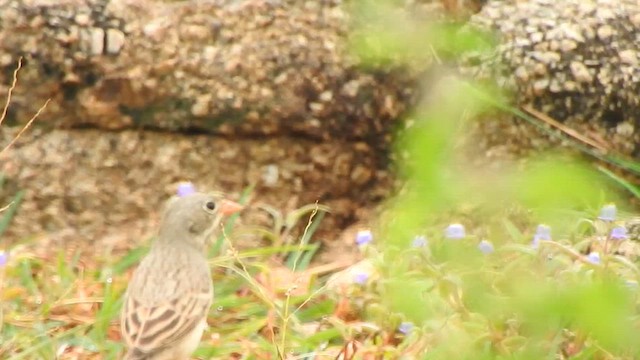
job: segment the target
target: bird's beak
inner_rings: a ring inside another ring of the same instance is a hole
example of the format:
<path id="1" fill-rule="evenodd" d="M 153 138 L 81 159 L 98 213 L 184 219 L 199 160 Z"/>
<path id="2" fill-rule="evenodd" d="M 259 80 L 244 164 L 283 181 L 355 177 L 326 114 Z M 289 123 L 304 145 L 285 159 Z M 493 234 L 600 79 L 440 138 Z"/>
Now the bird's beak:
<path id="1" fill-rule="evenodd" d="M 242 205 L 236 202 L 229 200 L 223 199 L 220 206 L 220 211 L 222 215 L 226 216 L 231 215 L 240 211 L 243 207 Z"/>

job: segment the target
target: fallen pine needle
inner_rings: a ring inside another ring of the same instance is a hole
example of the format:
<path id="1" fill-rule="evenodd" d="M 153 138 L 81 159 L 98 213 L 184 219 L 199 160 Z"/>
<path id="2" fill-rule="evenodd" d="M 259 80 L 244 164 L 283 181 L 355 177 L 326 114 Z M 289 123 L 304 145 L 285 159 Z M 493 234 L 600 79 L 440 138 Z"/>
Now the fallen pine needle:
<path id="1" fill-rule="evenodd" d="M 531 115 L 546 123 L 570 136 L 603 152 L 603 153 L 607 153 L 609 150 L 609 145 L 602 143 L 583 135 L 579 133 L 575 130 L 564 125 L 547 115 L 534 109 L 530 105 L 526 105 L 521 108 Z"/>

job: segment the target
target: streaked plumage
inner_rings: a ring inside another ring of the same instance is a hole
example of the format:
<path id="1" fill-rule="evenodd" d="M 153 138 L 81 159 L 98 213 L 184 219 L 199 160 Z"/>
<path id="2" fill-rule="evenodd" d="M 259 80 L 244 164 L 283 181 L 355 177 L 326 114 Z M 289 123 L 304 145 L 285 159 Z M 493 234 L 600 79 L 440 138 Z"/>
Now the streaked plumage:
<path id="1" fill-rule="evenodd" d="M 217 228 L 223 216 L 239 210 L 238 204 L 222 199 L 218 196 L 199 193 L 196 193 L 172 199 L 168 205 L 163 218 L 158 236 L 149 253 L 142 261 L 134 273 L 126 293 L 121 316 L 121 330 L 123 339 L 129 350 L 123 359 L 134 360 L 153 360 L 186 359 L 198 346 L 202 333 L 206 327 L 206 318 L 213 299 L 213 285 L 211 280 L 210 271 L 204 251 L 207 240 Z"/>

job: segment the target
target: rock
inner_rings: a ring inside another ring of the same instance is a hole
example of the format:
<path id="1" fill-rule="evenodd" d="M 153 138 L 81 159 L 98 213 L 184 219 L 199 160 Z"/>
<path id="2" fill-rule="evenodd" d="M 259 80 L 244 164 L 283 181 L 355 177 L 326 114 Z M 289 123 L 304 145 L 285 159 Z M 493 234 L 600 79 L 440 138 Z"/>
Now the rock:
<path id="1" fill-rule="evenodd" d="M 176 2 L 115 0 L 84 0 L 56 2 L 8 0 L 0 3 L 0 51 L 5 71 L 0 72 L 0 84 L 10 84 L 11 71 L 20 55 L 26 58 L 9 121 L 25 122 L 48 97 L 53 100 L 47 115 L 47 122 L 58 127 L 93 127 L 109 129 L 143 128 L 196 131 L 229 135 L 249 135 L 294 134 L 320 140 L 343 138 L 369 141 L 384 150 L 389 145 L 385 136 L 413 101 L 416 78 L 403 69 L 365 70 L 360 68 L 358 59 L 348 53 L 345 42 L 349 21 L 346 6 L 340 1 L 235 1 L 229 0 Z M 7 91 L 7 85 L 0 85 L 0 93 Z M 63 83 L 62 79 L 77 79 Z"/>
<path id="2" fill-rule="evenodd" d="M 387 169 L 392 130 L 414 101 L 417 76 L 402 68 L 362 69 L 359 60 L 346 50 L 350 16 L 343 1 L 244 1 L 226 0 L 198 1 L 64 0 L 0 0 L 0 93 L 6 93 L 19 56 L 25 58 L 8 116 L 1 130 L 4 144 L 17 129 L 6 126 L 24 124 L 49 97 L 52 101 L 34 126 L 11 151 L 1 156 L 0 170 L 6 173 L 6 183 L 0 194 L 0 201 L 7 201 L 20 189 L 27 191 L 24 202 L 7 235 L 11 242 L 40 232 L 93 241 L 114 237 L 107 233 L 126 228 L 138 235 L 177 181 L 192 180 L 201 188 L 218 188 L 235 193 L 256 182 L 256 200 L 287 210 L 318 200 L 334 209 L 324 220 L 331 238 L 345 226 L 357 219 L 357 210 L 381 200 L 389 191 L 391 180 Z"/>
<path id="3" fill-rule="evenodd" d="M 0 191 L 0 204 L 8 204 L 18 191 L 25 190 L 24 200 L 3 239 L 9 244 L 36 234 L 42 234 L 91 243 L 99 248 L 102 241 L 119 235 L 123 228 L 134 234 L 153 235 L 154 223 L 161 212 L 163 201 L 175 193 L 177 185 L 182 181 L 192 181 L 198 189 L 226 191 L 236 200 L 243 190 L 253 184 L 252 201 L 242 218 L 244 224 L 256 225 L 253 220 L 245 217 L 257 212 L 254 205 L 264 203 L 286 212 L 317 201 L 330 207 L 333 212 L 324 218 L 318 237 L 330 241 L 336 239 L 343 228 L 360 217 L 359 209 L 381 200 L 389 192 L 391 179 L 387 171 L 380 170 L 365 175 L 371 180 L 364 184 L 351 176 L 363 172 L 360 168 L 377 168 L 378 155 L 372 148 L 348 142 L 322 143 L 301 138 L 282 136 L 265 139 L 228 139 L 207 135 L 191 135 L 138 131 L 107 132 L 96 130 L 52 130 L 32 129 L 23 135 L 17 143 L 0 157 L 0 171 L 6 179 Z M 0 143 L 5 144 L 16 134 L 17 128 L 0 127 Z M 145 238 L 129 238 L 132 246 L 144 242 Z M 323 162 L 314 161 L 322 153 Z"/>
<path id="4" fill-rule="evenodd" d="M 640 156 L 640 132 L 617 131 L 619 127 L 638 129 L 640 118 L 640 69 L 637 65 L 640 48 L 636 39 L 640 28 L 640 3 L 635 0 L 569 0 L 563 1 L 527 0 L 523 1 L 490 1 L 469 22 L 470 27 L 496 32 L 500 40 L 496 51 L 487 58 L 471 55 L 465 59 L 463 70 L 481 80 L 496 81 L 512 91 L 517 105 L 528 105 L 575 129 L 606 140 L 614 150 L 629 156 Z M 497 127 L 520 127 L 516 122 L 499 126 L 480 123 L 482 140 L 490 144 L 490 137 L 503 137 L 502 144 L 507 139 L 522 149 L 527 147 L 529 134 L 537 133 L 530 126 L 518 133 L 517 138 L 505 137 L 506 130 L 495 133 Z"/>

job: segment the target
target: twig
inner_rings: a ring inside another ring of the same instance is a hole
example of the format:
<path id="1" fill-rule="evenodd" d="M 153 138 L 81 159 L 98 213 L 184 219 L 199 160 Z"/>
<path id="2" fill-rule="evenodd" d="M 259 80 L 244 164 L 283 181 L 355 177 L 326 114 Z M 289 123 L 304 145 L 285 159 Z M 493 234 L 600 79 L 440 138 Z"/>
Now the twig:
<path id="1" fill-rule="evenodd" d="M 52 309 L 60 307 L 73 305 L 90 304 L 103 303 L 105 298 L 101 297 L 88 297 L 86 298 L 75 298 L 63 300 L 61 300 L 55 303 L 50 306 L 50 309 Z"/>
<path id="2" fill-rule="evenodd" d="M 46 107 L 51 100 L 52 99 L 47 99 L 43 106 L 39 108 L 37 112 L 33 116 L 27 123 L 5 148 L 3 148 L 0 152 L 0 154 L 4 153 L 7 150 L 17 141 L 20 137 L 31 125 Z"/>
<path id="3" fill-rule="evenodd" d="M 1 208 L 0 209 L 0 213 L 1 213 L 6 210 L 14 204 L 14 201 L 11 201 L 10 203 Z"/>
<path id="4" fill-rule="evenodd" d="M 319 206 L 317 201 L 316 200 L 315 207 L 309 217 L 308 223 L 307 224 L 301 237 L 301 241 L 299 243 L 298 252 L 293 264 L 292 272 L 295 272 L 297 268 L 300 259 L 302 255 L 302 249 L 304 246 L 303 239 L 305 239 L 310 228 L 313 223 L 313 219 L 314 219 L 319 210 Z"/>
<path id="5" fill-rule="evenodd" d="M 260 284 L 255 281 L 255 280 L 248 271 L 237 250 L 233 245 L 227 235 L 224 226 L 221 226 L 221 229 L 223 237 L 227 242 L 233 259 L 241 265 L 241 269 L 239 269 L 234 265 L 229 266 L 228 268 L 245 278 L 245 279 L 251 286 L 255 294 L 263 300 L 274 311 L 280 316 L 282 316 L 279 312 L 277 306 L 268 296 Z M 272 325 L 267 326 L 271 332 L 272 339 L 275 339 L 275 332 Z M 280 350 L 276 345 L 276 349 L 280 358 L 284 358 L 280 354 Z"/>
<path id="6" fill-rule="evenodd" d="M 609 151 L 609 148 L 607 144 L 604 144 L 590 138 L 579 133 L 575 130 L 564 125 L 547 115 L 534 109 L 530 105 L 526 105 L 521 108 L 533 116 L 557 129 L 572 137 L 601 151 L 605 153 Z"/>
<path id="7" fill-rule="evenodd" d="M 8 91 L 7 98 L 7 99 L 4 106 L 2 114 L 0 117 L 0 125 L 1 125 L 5 118 L 7 114 L 9 105 L 11 101 L 12 94 L 17 84 L 17 76 L 19 71 L 22 67 L 22 58 L 21 56 L 18 60 L 18 65 L 16 69 L 14 70 L 13 75 L 13 79 L 12 84 Z"/>
<path id="8" fill-rule="evenodd" d="M 281 333 L 282 334 L 280 347 L 278 348 L 279 353 L 284 354 L 285 350 L 286 334 L 290 319 L 291 315 L 289 312 L 290 303 L 291 299 L 291 293 L 298 286 L 294 284 L 292 287 L 287 290 L 286 295 L 284 307 L 284 316 L 282 317 L 283 323 Z M 309 217 L 309 219 L 300 240 L 298 254 L 294 261 L 292 271 L 294 274 L 295 272 L 302 253 L 303 242 L 313 222 L 313 220 L 318 211 L 319 207 L 316 201 L 315 207 Z M 314 292 L 308 299 L 304 301 L 303 305 L 304 304 L 311 300 L 316 293 Z M 292 313 L 296 314 L 294 313 L 299 309 L 297 309 Z"/>
<path id="9" fill-rule="evenodd" d="M 224 238 L 227 242 L 229 246 L 229 250 L 232 254 L 232 258 L 240 264 L 241 269 L 239 269 L 233 265 L 226 267 L 244 277 L 255 290 L 257 295 L 261 298 L 273 309 L 277 311 L 277 307 L 274 302 L 270 301 L 269 297 L 261 286 L 256 282 L 248 271 L 244 263 L 241 259 L 236 248 L 233 245 L 227 236 L 226 232 L 222 226 L 222 233 Z"/>

